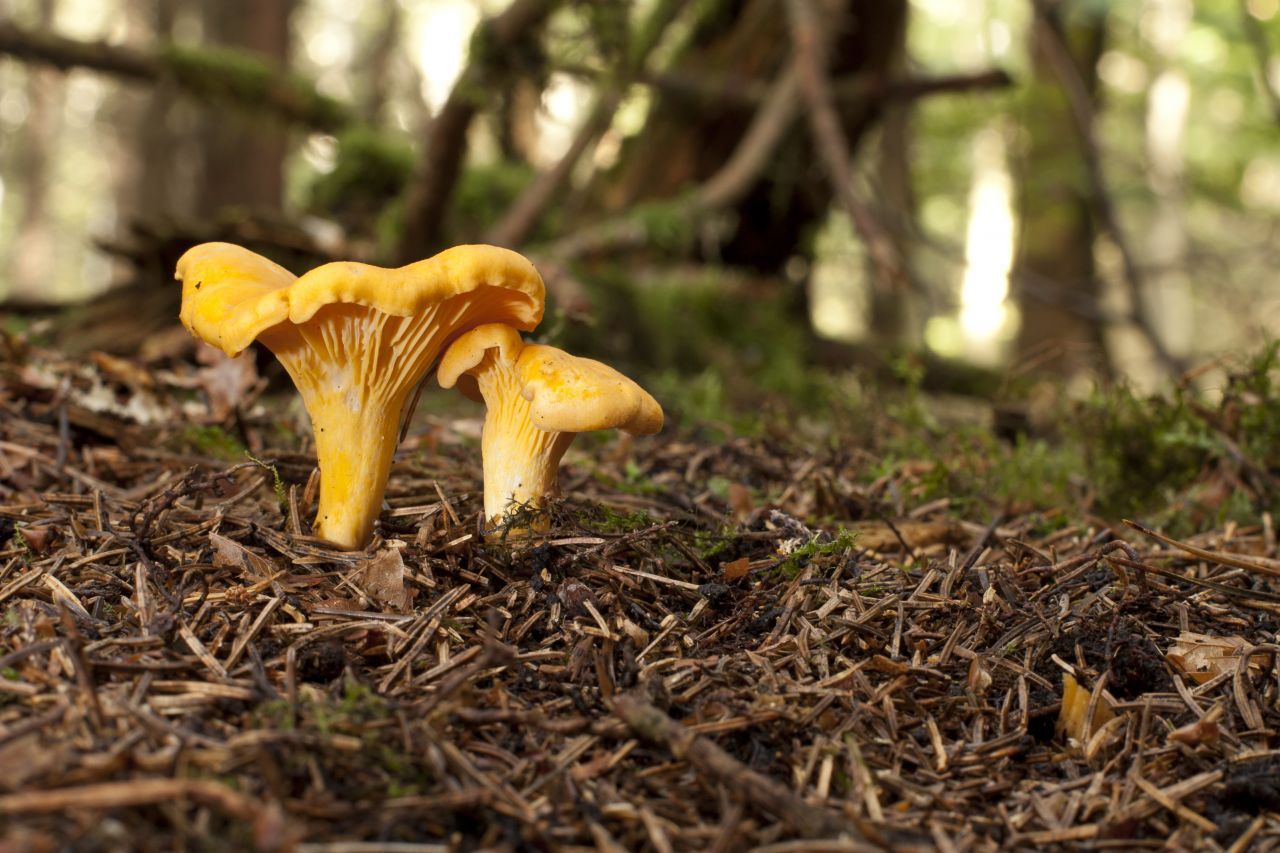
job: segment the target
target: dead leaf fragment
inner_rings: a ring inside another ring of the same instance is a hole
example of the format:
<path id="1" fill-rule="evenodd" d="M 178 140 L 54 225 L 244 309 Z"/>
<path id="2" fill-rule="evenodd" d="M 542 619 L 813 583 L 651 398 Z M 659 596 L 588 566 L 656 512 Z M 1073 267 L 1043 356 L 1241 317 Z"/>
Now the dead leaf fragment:
<path id="1" fill-rule="evenodd" d="M 750 564 L 750 558 L 743 557 L 732 561 L 721 564 L 721 569 L 723 573 L 724 579 L 730 581 L 738 579 L 744 576 L 748 573 Z"/>
<path id="2" fill-rule="evenodd" d="M 50 526 L 24 526 L 18 529 L 22 539 L 34 555 L 39 556 L 45 555 L 54 537 L 55 532 Z"/>
<path id="3" fill-rule="evenodd" d="M 387 548 L 364 562 L 352 578 L 353 582 L 371 598 L 384 607 L 395 612 L 406 612 L 411 606 L 411 593 L 404 582 L 405 568 L 399 549 Z"/>
<path id="4" fill-rule="evenodd" d="M 1182 632 L 1166 654 L 1166 659 L 1197 684 L 1202 684 L 1223 673 L 1234 672 L 1239 663 L 1240 655 L 1253 644 L 1239 636 L 1217 637 L 1191 632 Z M 1266 654 L 1258 654 L 1251 657 L 1249 667 L 1252 672 L 1262 672 L 1266 662 Z"/>
<path id="5" fill-rule="evenodd" d="M 231 415 L 257 384 L 259 379 L 252 352 L 248 351 L 233 358 L 210 346 L 204 345 L 197 350 L 197 358 L 204 366 L 196 374 L 207 397 L 210 413 L 216 420 L 221 421 Z"/>
<path id="6" fill-rule="evenodd" d="M 137 392 L 153 390 L 156 386 L 155 378 L 148 370 L 130 360 L 111 355 L 100 351 L 89 352 L 89 358 L 105 376 L 124 385 Z"/>
<path id="7" fill-rule="evenodd" d="M 750 490 L 745 486 L 739 483 L 730 483 L 728 490 L 728 500 L 734 516 L 739 523 L 744 522 L 754 509 L 754 502 Z"/>
<path id="8" fill-rule="evenodd" d="M 265 580 L 276 574 L 276 567 L 269 559 L 254 553 L 241 544 L 219 534 L 211 533 L 209 539 L 213 552 L 213 565 L 218 566 L 226 566 L 239 569 L 257 580 Z"/>
<path id="9" fill-rule="evenodd" d="M 1213 744 L 1219 739 L 1220 729 L 1216 720 L 1211 720 L 1207 716 L 1192 723 L 1169 732 L 1167 736 L 1167 741 L 1180 743 L 1190 746 L 1195 746 L 1203 744 Z"/>
<path id="10" fill-rule="evenodd" d="M 1062 699 L 1057 729 L 1068 737 L 1083 743 L 1086 729 L 1086 721 L 1092 691 L 1079 685 L 1074 677 L 1069 673 L 1064 673 Z M 1090 732 L 1097 732 L 1102 725 L 1112 719 L 1115 715 L 1105 697 L 1100 697 L 1088 728 Z"/>

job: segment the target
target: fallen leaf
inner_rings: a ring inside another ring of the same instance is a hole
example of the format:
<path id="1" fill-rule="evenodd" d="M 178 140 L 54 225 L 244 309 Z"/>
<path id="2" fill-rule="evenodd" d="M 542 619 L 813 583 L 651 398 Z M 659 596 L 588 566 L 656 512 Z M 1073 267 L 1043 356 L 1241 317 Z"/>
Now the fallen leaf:
<path id="1" fill-rule="evenodd" d="M 211 532 L 209 540 L 214 552 L 213 561 L 214 566 L 226 566 L 239 569 L 257 580 L 265 580 L 276 574 L 276 565 L 267 558 L 254 553 L 241 544 L 219 534 Z"/>
<path id="2" fill-rule="evenodd" d="M 1069 673 L 1064 673 L 1062 699 L 1057 729 L 1072 739 L 1083 743 L 1086 725 L 1086 719 L 1092 691 L 1079 685 L 1074 677 Z M 1105 697 L 1101 697 L 1094 711 L 1089 731 L 1095 732 L 1115 715 Z"/>
<path id="3" fill-rule="evenodd" d="M 127 386 L 135 391 L 150 391 L 156 387 L 156 381 L 153 375 L 143 367 L 127 359 L 120 358 L 101 351 L 89 352 L 89 358 L 105 376 Z"/>
<path id="4" fill-rule="evenodd" d="M 231 415 L 254 387 L 259 378 L 251 350 L 233 358 L 208 345 L 202 345 L 197 351 L 197 360 L 204 366 L 197 373 L 200 384 L 206 395 L 211 415 L 220 421 Z"/>
<path id="5" fill-rule="evenodd" d="M 389 548 L 380 552 L 366 561 L 352 577 L 352 581 L 370 597 L 380 604 L 395 612 L 405 612 L 410 608 L 412 596 L 404 581 L 405 568 L 401 554 L 398 549 Z"/>
<path id="6" fill-rule="evenodd" d="M 14 791 L 22 789 L 26 783 L 56 769 L 64 767 L 71 748 L 69 744 L 43 742 L 37 735 L 27 735 L 0 747 L 0 790 Z"/>
<path id="7" fill-rule="evenodd" d="M 744 576 L 748 573 L 750 564 L 750 558 L 743 557 L 732 561 L 721 564 L 721 569 L 725 580 L 735 580 Z"/>
<path id="8" fill-rule="evenodd" d="M 1241 637 L 1217 637 L 1191 632 L 1182 632 L 1166 654 L 1167 660 L 1197 684 L 1202 684 L 1221 674 L 1236 671 L 1241 653 L 1253 644 Z M 1258 654 L 1251 657 L 1248 667 L 1255 672 L 1262 672 L 1266 661 L 1266 654 Z"/>

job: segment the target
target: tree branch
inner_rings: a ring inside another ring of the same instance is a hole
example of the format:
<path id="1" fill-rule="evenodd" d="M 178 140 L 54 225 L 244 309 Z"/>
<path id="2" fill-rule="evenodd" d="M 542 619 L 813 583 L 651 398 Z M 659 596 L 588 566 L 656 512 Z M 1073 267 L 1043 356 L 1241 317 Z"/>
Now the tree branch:
<path id="1" fill-rule="evenodd" d="M 849 216 L 885 284 L 895 284 L 904 281 L 903 263 L 895 246 L 876 217 L 862 201 L 855 185 L 851 168 L 852 150 L 841 128 L 825 66 L 827 61 L 828 41 L 822 37 L 821 23 L 812 0 L 787 0 L 787 10 L 802 95 L 808 107 L 807 115 L 816 150 L 834 188 L 836 197 Z"/>
<path id="2" fill-rule="evenodd" d="M 473 38 L 470 58 L 441 111 L 431 122 L 417 178 L 409 189 L 405 204 L 405 221 L 397 253 L 402 262 L 406 262 L 428 255 L 439 242 L 441 225 L 462 169 L 469 127 L 493 82 L 493 76 L 510 68 L 506 55 L 519 43 L 535 38 L 542 24 L 556 5 L 556 0 L 515 0 L 503 13 L 481 22 Z"/>
<path id="3" fill-rule="evenodd" d="M 1009 74 L 1001 69 L 989 69 L 983 71 L 945 75 L 914 75 L 887 79 L 877 74 L 861 73 L 830 80 L 830 86 L 833 102 L 842 110 L 862 107 L 868 101 L 911 100 L 936 94 L 1005 88 L 1013 83 Z M 720 104 L 748 107 L 760 103 L 768 94 L 769 84 L 712 76 L 695 76 L 690 74 L 668 71 L 663 73 L 644 75 L 639 81 L 676 98 L 701 106 Z"/>
<path id="4" fill-rule="evenodd" d="M 312 82 L 276 68 L 252 52 L 224 48 L 190 47 L 169 44 L 150 52 L 99 42 L 82 41 L 48 33 L 29 31 L 6 21 L 0 23 L 0 54 L 66 71 L 83 68 L 134 81 L 149 83 L 171 80 L 191 97 L 226 100 L 239 107 L 259 111 L 295 123 L 332 133 L 353 121 L 348 106 L 316 91 Z"/>
<path id="5" fill-rule="evenodd" d="M 686 200 L 672 202 L 678 209 L 678 215 L 691 229 L 696 220 L 729 207 L 746 195 L 755 179 L 764 169 L 798 116 L 799 108 L 798 74 L 793 64 L 774 81 L 769 95 L 760 106 L 733 153 L 721 168 L 697 188 Z M 561 239 L 551 246 L 548 253 L 557 261 L 564 262 L 600 251 L 642 247 L 651 240 L 644 223 L 634 215 L 622 214 L 581 230 Z"/>
<path id="6" fill-rule="evenodd" d="M 1146 293 L 1145 277 L 1131 246 L 1122 228 L 1103 172 L 1101 150 L 1095 133 L 1096 109 L 1091 95 L 1079 72 L 1045 0 L 1032 0 L 1035 13 L 1035 23 L 1045 56 L 1067 98 L 1074 126 L 1078 136 L 1089 185 L 1089 200 L 1093 213 L 1102 229 L 1117 247 L 1121 258 L 1124 279 L 1131 303 L 1131 317 L 1134 324 L 1145 337 L 1159 361 L 1172 373 L 1179 374 L 1185 371 L 1186 365 L 1168 350 L 1152 321 Z"/>
<path id="7" fill-rule="evenodd" d="M 526 241 L 545 211 L 568 182 L 577 163 L 598 137 L 608 129 L 621 102 L 623 90 L 639 75 L 653 50 L 682 7 L 680 0 L 662 0 L 647 18 L 619 80 L 610 90 L 598 95 L 566 152 L 552 168 L 540 174 L 512 205 L 486 237 L 487 242 L 516 248 Z"/>
<path id="8" fill-rule="evenodd" d="M 1242 27 L 1255 57 L 1258 83 L 1270 106 L 1273 116 L 1280 123 L 1280 93 L 1272 83 L 1269 72 L 1270 62 L 1270 49 L 1265 31 L 1259 21 L 1249 12 L 1247 0 L 1241 0 L 1240 7 Z"/>

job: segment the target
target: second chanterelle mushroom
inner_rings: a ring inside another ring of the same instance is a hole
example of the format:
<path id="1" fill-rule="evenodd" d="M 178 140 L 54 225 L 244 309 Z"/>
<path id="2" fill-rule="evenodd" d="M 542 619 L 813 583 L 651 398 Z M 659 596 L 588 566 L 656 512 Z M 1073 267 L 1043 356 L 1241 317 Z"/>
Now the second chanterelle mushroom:
<path id="1" fill-rule="evenodd" d="M 453 342 L 443 356 L 436 376 L 443 388 L 456 385 L 471 398 L 484 400 L 487 408 L 482 437 L 485 518 L 492 524 L 499 523 L 512 507 L 540 507 L 544 496 L 558 494 L 558 467 L 564 453 L 579 432 L 613 428 L 644 436 L 660 431 L 664 420 L 660 405 L 632 380 L 598 361 L 573 356 L 551 346 L 525 344 L 516 329 L 500 322 L 476 327 Z"/>
<path id="2" fill-rule="evenodd" d="M 451 335 L 495 320 L 528 330 L 535 327 L 543 314 L 544 282 L 527 259 L 512 251 L 490 246 L 459 246 L 403 268 L 388 269 L 352 262 L 327 263 L 298 278 L 272 262 L 240 246 L 208 242 L 188 250 L 178 262 L 177 277 L 183 281 L 181 320 L 193 334 L 233 356 L 258 339 L 280 359 L 300 392 L 312 422 L 321 477 L 315 534 L 346 550 L 366 546 L 382 503 L 402 416 L 409 394 L 426 374 Z"/>

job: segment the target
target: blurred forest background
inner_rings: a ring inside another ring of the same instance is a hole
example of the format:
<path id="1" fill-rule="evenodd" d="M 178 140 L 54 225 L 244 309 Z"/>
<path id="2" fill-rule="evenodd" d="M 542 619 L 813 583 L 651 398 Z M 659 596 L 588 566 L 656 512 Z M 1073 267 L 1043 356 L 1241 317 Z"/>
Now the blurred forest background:
<path id="1" fill-rule="evenodd" d="M 552 308 L 538 335 L 633 370 L 678 416 L 709 421 L 774 400 L 812 410 L 824 398 L 856 399 L 867 375 L 987 398 L 1016 397 L 1047 377 L 1069 392 L 1120 379 L 1149 390 L 1224 352 L 1258 347 L 1280 328 L 1280 0 L 367 0 L 0 0 L 0 298 L 8 325 L 40 331 L 68 351 L 106 350 L 152 360 L 181 355 L 192 343 L 178 324 L 174 261 L 192 243 L 216 239 L 243 243 L 298 272 L 333 257 L 402 264 L 459 242 L 496 242 L 529 253 L 547 278 Z"/>

